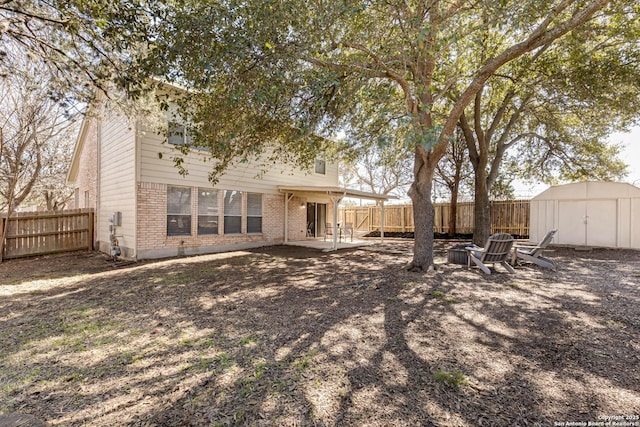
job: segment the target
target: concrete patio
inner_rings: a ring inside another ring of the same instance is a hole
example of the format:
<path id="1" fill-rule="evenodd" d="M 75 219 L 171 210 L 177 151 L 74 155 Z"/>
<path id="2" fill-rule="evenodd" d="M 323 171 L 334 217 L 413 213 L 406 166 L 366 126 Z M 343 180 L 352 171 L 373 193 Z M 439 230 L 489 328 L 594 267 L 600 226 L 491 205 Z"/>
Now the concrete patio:
<path id="1" fill-rule="evenodd" d="M 333 241 L 320 238 L 315 239 L 309 238 L 309 239 L 298 241 L 290 241 L 284 244 L 286 245 L 303 247 L 316 249 L 326 251 L 331 251 L 333 246 Z M 381 243 L 380 239 L 371 239 L 363 240 L 354 237 L 354 239 L 344 239 L 337 243 L 337 248 L 334 250 L 350 249 L 367 246 L 377 245 Z"/>

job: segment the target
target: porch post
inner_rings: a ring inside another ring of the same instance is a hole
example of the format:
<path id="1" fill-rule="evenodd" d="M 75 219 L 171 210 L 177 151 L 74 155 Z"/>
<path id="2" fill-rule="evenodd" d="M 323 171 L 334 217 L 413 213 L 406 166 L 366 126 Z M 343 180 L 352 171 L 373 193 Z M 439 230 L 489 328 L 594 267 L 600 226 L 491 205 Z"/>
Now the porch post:
<path id="1" fill-rule="evenodd" d="M 340 202 L 341 198 L 335 197 L 336 196 L 332 197 L 333 203 L 333 244 L 331 249 L 333 250 L 337 250 L 337 245 L 338 237 L 337 233 L 338 229 L 337 223 L 338 217 L 338 203 Z"/>
<path id="2" fill-rule="evenodd" d="M 290 199 L 293 197 L 293 193 L 289 194 L 287 191 L 285 194 L 284 216 L 284 244 L 288 243 L 288 237 L 289 221 L 288 208 Z"/>

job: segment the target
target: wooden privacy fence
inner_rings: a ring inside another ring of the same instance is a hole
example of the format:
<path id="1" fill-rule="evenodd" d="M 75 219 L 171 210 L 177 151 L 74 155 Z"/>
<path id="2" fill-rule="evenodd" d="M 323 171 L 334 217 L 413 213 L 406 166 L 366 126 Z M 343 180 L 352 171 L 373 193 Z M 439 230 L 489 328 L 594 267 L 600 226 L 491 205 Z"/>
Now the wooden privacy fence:
<path id="1" fill-rule="evenodd" d="M 529 200 L 517 200 L 513 201 L 495 201 L 490 203 L 490 212 L 492 223 L 492 233 L 503 232 L 524 237 L 529 235 Z M 381 217 L 381 209 L 378 205 L 369 207 L 350 207 L 340 208 L 339 217 L 342 223 L 352 223 L 355 229 L 359 231 L 380 231 Z M 413 213 L 413 205 L 385 205 L 385 232 L 414 232 Z M 456 227 L 456 234 L 472 234 L 474 225 L 474 202 L 462 202 L 457 204 Z M 448 218 L 451 207 L 450 203 L 435 203 L 434 232 L 445 234 L 449 232 Z"/>
<path id="2" fill-rule="evenodd" d="M 92 209 L 78 209 L 55 212 L 18 213 L 11 216 L 8 220 L 8 226 L 3 253 L 3 259 L 7 259 L 87 249 L 93 251 L 94 228 L 94 213 Z M 7 217 L 2 215 L 0 225 L 4 227 Z"/>

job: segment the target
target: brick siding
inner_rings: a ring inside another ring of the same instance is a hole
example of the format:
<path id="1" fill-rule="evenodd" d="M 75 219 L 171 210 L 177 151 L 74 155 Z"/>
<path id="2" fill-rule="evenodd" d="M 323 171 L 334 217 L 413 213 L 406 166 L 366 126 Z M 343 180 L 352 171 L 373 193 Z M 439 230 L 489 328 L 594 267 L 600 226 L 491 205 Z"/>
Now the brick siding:
<path id="1" fill-rule="evenodd" d="M 247 193 L 243 193 L 242 223 L 241 234 L 223 235 L 224 221 L 222 209 L 220 209 L 219 226 L 219 234 L 202 236 L 197 235 L 198 187 L 191 187 L 191 236 L 167 236 L 167 194 L 168 186 L 164 184 L 139 182 L 137 188 L 137 252 L 142 253 L 166 249 L 175 249 L 175 254 L 192 253 L 194 248 L 216 246 L 224 246 L 246 244 L 273 244 L 282 243 L 284 236 L 284 219 L 283 215 L 284 201 L 284 195 L 276 195 L 262 194 L 263 207 L 262 212 L 262 233 L 246 233 Z M 305 201 L 295 197 L 289 204 L 289 239 L 304 239 L 306 235 L 306 210 L 299 207 Z M 219 190 L 219 206 L 222 206 L 222 190 Z"/>
<path id="2" fill-rule="evenodd" d="M 289 201 L 288 210 L 288 241 L 304 240 L 306 237 L 307 227 L 306 222 L 307 222 L 306 199 L 298 197 L 294 197 Z M 281 223 L 284 224 L 284 218 L 281 218 Z M 281 207 L 281 212 L 284 210 Z"/>

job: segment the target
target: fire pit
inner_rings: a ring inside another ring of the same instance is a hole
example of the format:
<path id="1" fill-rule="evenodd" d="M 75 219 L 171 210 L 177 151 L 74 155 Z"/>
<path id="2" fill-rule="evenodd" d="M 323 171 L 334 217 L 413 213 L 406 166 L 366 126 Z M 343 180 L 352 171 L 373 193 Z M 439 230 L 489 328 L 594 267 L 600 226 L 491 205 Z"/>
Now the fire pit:
<path id="1" fill-rule="evenodd" d="M 456 264 L 467 265 L 468 261 L 468 251 L 465 249 L 474 245 L 470 243 L 464 244 L 459 244 L 452 247 L 448 250 L 448 263 Z"/>

